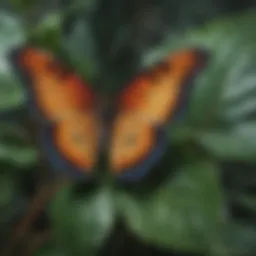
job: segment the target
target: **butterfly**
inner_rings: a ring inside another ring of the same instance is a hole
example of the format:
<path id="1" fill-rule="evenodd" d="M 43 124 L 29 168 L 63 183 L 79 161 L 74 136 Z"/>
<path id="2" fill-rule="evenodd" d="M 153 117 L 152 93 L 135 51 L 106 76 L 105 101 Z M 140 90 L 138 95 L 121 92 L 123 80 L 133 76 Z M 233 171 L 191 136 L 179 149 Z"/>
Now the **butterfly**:
<path id="1" fill-rule="evenodd" d="M 109 122 L 105 122 L 104 117 L 99 110 L 105 97 L 98 93 L 85 81 L 77 74 L 65 65 L 50 52 L 37 47 L 23 46 L 12 51 L 10 55 L 11 62 L 27 93 L 28 105 L 32 119 L 39 125 L 39 139 L 43 152 L 57 174 L 69 175 L 74 178 L 89 178 L 93 176 L 102 151 L 106 152 L 110 173 L 119 179 L 130 180 L 137 180 L 147 174 L 160 160 L 166 152 L 168 145 L 165 129 L 167 125 L 174 120 L 175 116 L 182 116 L 186 110 L 194 76 L 206 65 L 208 53 L 204 50 L 195 48 L 183 49 L 170 54 L 164 61 L 141 73 L 131 82 L 121 90 L 111 100 L 114 106 L 114 114 Z"/>

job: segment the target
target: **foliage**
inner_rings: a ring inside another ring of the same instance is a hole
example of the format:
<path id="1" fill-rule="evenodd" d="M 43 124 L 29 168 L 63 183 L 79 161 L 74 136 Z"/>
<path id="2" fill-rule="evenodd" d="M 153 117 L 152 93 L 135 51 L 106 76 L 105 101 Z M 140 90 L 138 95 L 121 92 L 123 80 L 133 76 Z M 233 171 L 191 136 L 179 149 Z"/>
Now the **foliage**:
<path id="1" fill-rule="evenodd" d="M 139 184 L 139 188 L 146 187 L 143 191 L 114 184 L 110 179 L 102 179 L 103 182 L 89 191 L 77 191 L 78 184 L 70 184 L 59 190 L 45 209 L 50 220 L 52 233 L 50 241 L 38 251 L 36 255 L 95 255 L 110 233 L 117 218 L 121 217 L 132 232 L 142 240 L 161 247 L 182 251 L 201 252 L 207 255 L 256 255 L 255 195 L 247 192 L 246 188 L 256 186 L 254 165 L 256 157 L 255 132 L 256 128 L 255 115 L 256 77 L 255 73 L 256 57 L 254 25 L 256 21 L 255 12 L 248 12 L 244 14 L 233 16 L 206 24 L 199 28 L 169 35 L 159 46 L 146 51 L 141 57 L 138 66 L 149 66 L 170 52 L 180 48 L 193 46 L 202 47 L 210 53 L 210 58 L 206 69 L 197 78 L 189 106 L 183 119 L 168 129 L 172 151 L 166 158 L 172 159 L 162 167 L 168 174 L 160 184 L 154 184 L 154 189 L 147 183 Z M 89 77 L 91 81 L 96 81 L 100 71 L 100 60 L 95 47 L 96 43 L 90 25 L 79 16 L 68 36 L 61 32 L 62 17 L 67 12 L 57 11 L 37 22 L 35 26 L 28 26 L 24 16 L 20 17 L 6 12 L 0 14 L 1 23 L 0 28 L 0 108 L 2 115 L 0 126 L 0 149 L 1 179 L 0 216 L 1 234 L 9 232 L 14 216 L 20 217 L 24 212 L 29 200 L 26 187 L 29 180 L 33 180 L 39 164 L 39 151 L 37 146 L 29 141 L 28 114 L 24 107 L 26 99 L 24 91 L 9 65 L 6 54 L 13 46 L 28 40 L 53 50 L 67 59 L 83 77 Z M 254 218 L 236 219 L 230 207 L 233 202 L 252 214 Z M 115 73 L 110 73 L 106 87 L 110 92 Z M 235 165 L 231 172 L 225 168 L 226 164 L 239 162 L 241 167 Z M 228 172 L 229 186 L 224 186 L 223 180 Z M 252 172 L 244 168 L 245 164 L 253 166 Z M 158 170 L 152 170 L 157 177 Z M 242 185 L 237 181 L 246 180 Z M 87 8 L 94 9 L 89 4 Z"/>

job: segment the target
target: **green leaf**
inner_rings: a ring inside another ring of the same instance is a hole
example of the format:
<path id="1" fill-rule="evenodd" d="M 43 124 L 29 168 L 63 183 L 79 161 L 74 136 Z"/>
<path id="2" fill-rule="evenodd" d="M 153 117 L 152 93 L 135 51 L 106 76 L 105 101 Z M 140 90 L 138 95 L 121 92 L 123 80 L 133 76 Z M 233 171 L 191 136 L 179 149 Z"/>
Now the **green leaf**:
<path id="1" fill-rule="evenodd" d="M 203 251 L 208 250 L 213 239 L 218 236 L 223 218 L 222 198 L 219 185 L 217 172 L 218 170 L 213 164 L 206 162 L 200 162 L 185 165 L 177 170 L 175 178 L 166 180 L 157 191 L 144 198 L 137 196 L 138 197 L 125 193 L 121 193 L 118 200 L 119 204 L 119 208 L 125 219 L 129 227 L 139 236 L 145 240 L 163 247 L 194 251 Z"/>
<path id="2" fill-rule="evenodd" d="M 227 222 L 224 227 L 222 235 L 219 238 L 219 244 L 216 243 L 212 245 L 212 255 L 225 256 L 248 256 L 255 255 L 256 251 L 256 230 L 255 226 L 244 223 L 239 223 Z"/>
<path id="3" fill-rule="evenodd" d="M 106 188 L 102 188 L 95 193 L 89 196 L 77 195 L 74 192 L 74 186 L 67 186 L 60 190 L 52 202 L 50 209 L 50 214 L 53 227 L 54 239 L 56 239 L 64 249 L 64 251 L 69 253 L 72 255 L 94 255 L 108 234 L 113 224 L 114 212 L 114 207 L 110 191 Z"/>
<path id="4" fill-rule="evenodd" d="M 255 162 L 256 160 L 256 122 L 248 122 L 243 124 L 235 126 L 228 132 L 217 132 L 219 131 L 211 132 L 195 132 L 194 136 L 195 136 L 199 143 L 208 150 L 211 154 L 223 159 L 230 160 L 239 160 Z"/>
<path id="5" fill-rule="evenodd" d="M 81 18 L 76 20 L 75 20 L 73 25 L 72 30 L 68 35 L 63 38 L 62 45 L 66 52 L 71 63 L 76 69 L 78 73 L 90 80 L 95 73 L 97 69 L 98 64 L 96 59 L 95 52 L 94 42 L 91 30 L 87 20 Z"/>
<path id="6" fill-rule="evenodd" d="M 0 39 L 1 43 L 0 48 L 0 111 L 6 110 L 10 108 L 20 106 L 24 104 L 25 98 L 24 90 L 17 79 L 13 71 L 7 58 L 7 53 L 14 47 L 24 42 L 25 38 L 24 30 L 21 22 L 18 17 L 11 15 L 7 13 L 1 12 L 0 15 Z"/>
<path id="7" fill-rule="evenodd" d="M 34 148 L 30 147 L 21 147 L 4 145 L 2 148 L 0 146 L 0 159 L 3 160 L 7 160 L 12 162 L 13 164 L 18 166 L 21 167 L 27 166 L 35 163 L 35 162 L 38 158 L 38 153 Z"/>
<path id="8" fill-rule="evenodd" d="M 54 52 L 56 51 L 56 52 L 60 50 L 61 30 L 62 17 L 60 12 L 57 12 L 53 13 L 49 13 L 42 18 L 36 25 L 37 26 L 31 26 L 29 29 L 29 38 L 28 40 L 32 43 L 36 45 L 38 45 L 51 50 Z"/>
<path id="9" fill-rule="evenodd" d="M 17 166 L 18 168 L 22 168 L 31 165 L 35 164 L 38 159 L 38 151 L 35 146 L 30 143 L 31 138 L 29 132 L 23 127 L 17 124 L 12 122 L 8 123 L 3 121 L 0 125 L 0 161 L 7 161 L 11 162 L 13 166 Z"/>

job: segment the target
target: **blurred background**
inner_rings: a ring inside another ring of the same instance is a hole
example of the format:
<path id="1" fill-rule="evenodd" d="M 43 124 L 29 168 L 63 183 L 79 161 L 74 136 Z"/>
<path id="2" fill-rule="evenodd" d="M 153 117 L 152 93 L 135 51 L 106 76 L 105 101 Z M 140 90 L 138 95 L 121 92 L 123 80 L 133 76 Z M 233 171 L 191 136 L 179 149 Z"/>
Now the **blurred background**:
<path id="1" fill-rule="evenodd" d="M 256 256 L 256 74 L 256 9 L 256 1 L 206 0 L 187 1 L 183 0 L 129 0 L 54 0 L 50 1 L 20 0 L 1 0 L 0 7 L 0 115 L 0 255 L 22 255 L 50 256 L 90 255 L 115 256 L 119 255 L 222 256 Z M 44 47 L 69 64 L 85 79 L 91 82 L 97 91 L 111 93 L 119 89 L 135 77 L 139 71 L 166 57 L 168 53 L 183 47 L 202 47 L 211 54 L 206 68 L 196 79 L 190 103 L 182 122 L 170 128 L 170 151 L 163 161 L 146 181 L 131 185 L 101 183 L 97 184 L 71 183 L 52 194 L 51 199 L 44 203 L 42 198 L 52 189 L 53 178 L 52 173 L 37 144 L 37 130 L 29 118 L 26 106 L 26 94 L 10 65 L 6 54 L 16 46 L 25 43 Z M 29 208 L 36 208 L 40 204 L 30 205 L 33 198 L 42 205 L 42 209 L 30 225 L 28 232 L 15 239 L 15 246 L 11 242 L 18 223 L 26 215 Z M 47 186 L 38 194 L 42 182 Z"/>

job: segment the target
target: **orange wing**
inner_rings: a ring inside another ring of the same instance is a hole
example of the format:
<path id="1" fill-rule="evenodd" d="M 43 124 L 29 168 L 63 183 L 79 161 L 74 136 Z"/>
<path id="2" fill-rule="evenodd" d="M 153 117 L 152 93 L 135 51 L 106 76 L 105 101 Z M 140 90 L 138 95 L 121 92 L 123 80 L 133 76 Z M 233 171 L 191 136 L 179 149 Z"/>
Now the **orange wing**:
<path id="1" fill-rule="evenodd" d="M 196 49 L 187 49 L 170 55 L 165 62 L 161 63 L 151 70 L 135 79 L 120 95 L 119 102 L 119 111 L 113 126 L 113 130 L 111 143 L 109 160 L 111 169 L 116 175 L 120 175 L 128 179 L 138 178 L 140 176 L 144 176 L 147 171 L 159 160 L 164 153 L 168 145 L 167 140 L 163 131 L 163 127 L 168 122 L 173 119 L 175 114 L 184 106 L 184 96 L 186 96 L 191 86 L 191 77 L 202 68 L 202 64 L 206 63 L 206 52 Z"/>
<path id="2" fill-rule="evenodd" d="M 12 62 L 24 84 L 28 94 L 29 108 L 33 115 L 34 119 L 39 122 L 41 129 L 41 138 L 45 153 L 55 169 L 63 173 L 70 173 L 76 175 L 83 173 L 90 173 L 92 170 L 97 160 L 99 136 L 100 132 L 96 112 L 95 97 L 92 91 L 86 83 L 82 82 L 78 76 L 62 65 L 49 53 L 39 49 L 27 47 L 23 47 L 12 52 L 11 56 Z"/>

